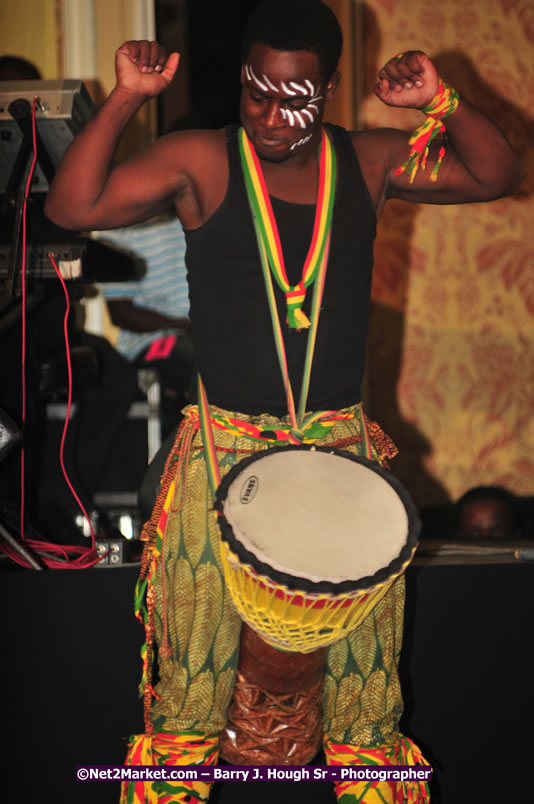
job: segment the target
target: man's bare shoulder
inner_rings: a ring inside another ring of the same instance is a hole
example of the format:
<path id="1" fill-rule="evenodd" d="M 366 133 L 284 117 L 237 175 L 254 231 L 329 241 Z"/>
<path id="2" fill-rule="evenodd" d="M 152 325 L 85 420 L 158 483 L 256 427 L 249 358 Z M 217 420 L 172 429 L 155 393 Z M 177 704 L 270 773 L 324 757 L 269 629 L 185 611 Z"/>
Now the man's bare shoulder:
<path id="1" fill-rule="evenodd" d="M 159 158 L 162 164 L 168 165 L 170 170 L 178 170 L 182 177 L 175 195 L 175 203 L 178 215 L 186 228 L 196 228 L 207 220 L 223 200 L 228 182 L 228 165 L 225 129 L 215 130 L 200 129 L 174 132 L 162 136 L 159 141 Z"/>
<path id="2" fill-rule="evenodd" d="M 217 130 L 205 129 L 192 129 L 183 131 L 175 131 L 161 136 L 158 141 L 161 151 L 167 154 L 174 154 L 179 161 L 193 167 L 203 160 L 224 159 L 226 154 L 226 129 Z"/>

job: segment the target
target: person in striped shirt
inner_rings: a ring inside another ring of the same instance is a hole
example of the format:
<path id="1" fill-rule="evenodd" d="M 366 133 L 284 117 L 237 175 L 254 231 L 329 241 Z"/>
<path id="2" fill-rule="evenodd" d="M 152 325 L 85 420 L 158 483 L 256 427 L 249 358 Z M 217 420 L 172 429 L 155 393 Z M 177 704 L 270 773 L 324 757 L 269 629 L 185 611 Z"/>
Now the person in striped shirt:
<path id="1" fill-rule="evenodd" d="M 193 370 L 193 347 L 190 335 L 189 302 L 185 261 L 185 241 L 182 226 L 176 216 L 163 215 L 143 223 L 95 234 L 101 241 L 134 257 L 137 277 L 131 281 L 116 283 L 103 283 L 100 288 L 108 307 L 112 323 L 120 329 L 115 348 L 138 367 L 154 367 L 158 372 L 162 390 L 162 434 L 164 438 L 175 427 L 180 417 L 180 410 L 188 398 L 188 390 Z"/>

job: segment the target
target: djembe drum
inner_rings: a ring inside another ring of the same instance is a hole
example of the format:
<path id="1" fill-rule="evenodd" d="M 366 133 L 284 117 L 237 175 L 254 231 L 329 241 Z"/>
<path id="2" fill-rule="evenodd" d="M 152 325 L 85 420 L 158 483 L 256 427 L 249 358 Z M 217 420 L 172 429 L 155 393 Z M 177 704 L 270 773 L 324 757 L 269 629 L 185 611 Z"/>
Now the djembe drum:
<path id="1" fill-rule="evenodd" d="M 304 764 L 312 759 L 320 746 L 322 681 L 328 648 L 357 627 L 409 565 L 417 545 L 420 523 L 416 508 L 401 482 L 373 461 L 328 447 L 286 446 L 255 454 L 236 465 L 220 483 L 216 500 L 221 536 L 221 553 L 226 583 L 244 623 L 236 685 L 220 747 L 221 755 L 234 764 Z"/>

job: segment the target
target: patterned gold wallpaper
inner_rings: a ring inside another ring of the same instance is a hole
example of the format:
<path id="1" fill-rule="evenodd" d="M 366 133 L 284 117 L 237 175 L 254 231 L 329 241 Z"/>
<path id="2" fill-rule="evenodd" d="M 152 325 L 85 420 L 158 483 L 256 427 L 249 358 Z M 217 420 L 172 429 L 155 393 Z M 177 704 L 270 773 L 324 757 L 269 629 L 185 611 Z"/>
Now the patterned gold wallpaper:
<path id="1" fill-rule="evenodd" d="M 489 203 L 441 207 L 389 201 L 380 224 L 377 242 L 368 368 L 371 413 L 388 430 L 402 451 L 394 466 L 420 505 L 455 499 L 474 484 L 501 484 L 522 495 L 534 495 L 534 202 L 532 197 L 534 157 L 534 3 L 527 0 L 446 0 L 437 6 L 432 0 L 370 0 L 364 5 L 365 89 L 363 124 L 368 127 L 389 126 L 411 129 L 421 121 L 418 113 L 391 110 L 369 93 L 378 68 L 396 52 L 410 48 L 423 49 L 437 64 L 442 77 L 499 123 L 530 168 L 530 176 L 514 196 Z"/>

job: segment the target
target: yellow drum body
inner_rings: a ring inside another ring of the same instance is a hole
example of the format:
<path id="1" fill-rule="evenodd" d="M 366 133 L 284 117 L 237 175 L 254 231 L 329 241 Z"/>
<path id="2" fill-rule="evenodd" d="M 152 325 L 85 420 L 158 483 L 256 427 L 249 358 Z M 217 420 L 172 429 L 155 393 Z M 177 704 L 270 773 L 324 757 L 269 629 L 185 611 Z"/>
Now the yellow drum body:
<path id="1" fill-rule="evenodd" d="M 420 525 L 416 509 L 401 483 L 375 462 L 334 449 L 286 446 L 257 454 L 234 467 L 221 483 L 216 503 L 221 531 L 221 554 L 226 582 L 241 617 L 270 645 L 289 651 L 308 653 L 338 641 L 359 625 L 410 563 L 416 548 Z"/>

